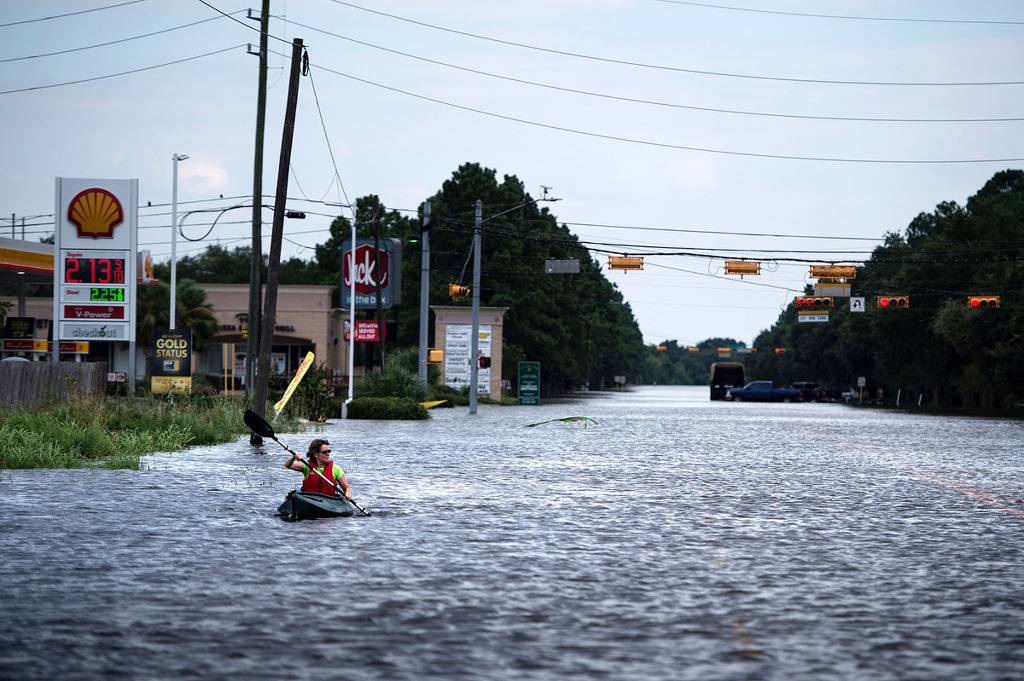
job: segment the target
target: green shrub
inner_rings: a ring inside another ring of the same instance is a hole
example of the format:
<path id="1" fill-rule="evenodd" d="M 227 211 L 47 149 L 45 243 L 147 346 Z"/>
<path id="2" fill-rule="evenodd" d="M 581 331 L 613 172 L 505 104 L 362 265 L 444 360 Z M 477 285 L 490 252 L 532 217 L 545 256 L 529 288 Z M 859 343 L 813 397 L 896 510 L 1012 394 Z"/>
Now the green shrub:
<path id="1" fill-rule="evenodd" d="M 411 347 L 409 348 L 404 348 L 394 351 L 387 356 L 388 365 L 397 364 L 407 371 L 418 376 L 419 374 L 419 347 Z M 428 364 L 427 377 L 427 384 L 431 386 L 438 384 L 440 380 L 440 366 L 433 364 Z"/>
<path id="2" fill-rule="evenodd" d="M 402 420 L 421 420 L 430 418 L 427 410 L 414 399 L 390 397 L 362 397 L 354 399 L 349 405 L 347 412 L 350 419 Z"/>
<path id="3" fill-rule="evenodd" d="M 428 388 L 415 372 L 409 372 L 397 363 L 391 363 L 382 371 L 373 371 L 357 379 L 354 388 L 355 396 L 360 397 L 394 397 L 409 398 L 417 402 L 427 401 L 428 395 Z"/>
<path id="4" fill-rule="evenodd" d="M 337 417 L 340 412 L 340 403 L 333 396 L 330 388 L 332 376 L 330 370 L 322 365 L 318 367 L 310 367 L 295 391 L 285 408 L 286 413 L 297 418 L 303 418 L 313 420 L 321 420 L 332 417 Z"/>
<path id="5" fill-rule="evenodd" d="M 444 384 L 436 384 L 430 386 L 429 395 L 428 399 L 432 401 L 437 400 L 448 400 L 442 405 L 438 407 L 445 407 L 466 406 L 469 404 L 468 391 L 468 387 L 461 390 L 456 389 Z"/>

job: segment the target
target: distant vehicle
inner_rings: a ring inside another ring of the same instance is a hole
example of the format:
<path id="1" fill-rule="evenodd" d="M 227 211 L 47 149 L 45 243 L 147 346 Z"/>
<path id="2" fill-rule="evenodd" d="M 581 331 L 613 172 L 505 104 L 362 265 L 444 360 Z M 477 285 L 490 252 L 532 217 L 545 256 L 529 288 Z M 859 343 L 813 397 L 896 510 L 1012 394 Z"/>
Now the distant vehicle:
<path id="1" fill-rule="evenodd" d="M 811 382 L 795 382 L 790 386 L 799 391 L 799 401 L 810 401 L 821 402 L 829 400 L 829 391 L 817 383 Z"/>
<path id="2" fill-rule="evenodd" d="M 768 402 L 772 401 L 787 402 L 794 402 L 799 400 L 800 392 L 797 388 L 783 387 L 775 388 L 772 381 L 753 381 L 740 388 L 734 388 L 728 391 L 728 398 L 737 401 L 759 401 Z"/>
<path id="3" fill-rule="evenodd" d="M 24 357 L 14 356 L 0 358 L 0 362 L 28 362 L 32 361 Z"/>
<path id="4" fill-rule="evenodd" d="M 859 394 L 857 390 L 851 387 L 841 393 L 841 397 L 844 403 L 855 401 L 858 399 Z"/>
<path id="5" fill-rule="evenodd" d="M 710 368 L 710 400 L 726 400 L 729 389 L 745 385 L 745 373 L 744 364 L 737 362 L 714 362 Z"/>

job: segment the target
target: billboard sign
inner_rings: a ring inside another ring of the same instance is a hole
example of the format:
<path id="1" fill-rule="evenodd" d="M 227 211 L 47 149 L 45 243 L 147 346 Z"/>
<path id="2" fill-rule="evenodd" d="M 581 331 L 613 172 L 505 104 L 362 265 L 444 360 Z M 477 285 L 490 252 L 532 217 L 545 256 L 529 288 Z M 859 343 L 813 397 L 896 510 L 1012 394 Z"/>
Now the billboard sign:
<path id="1" fill-rule="evenodd" d="M 378 283 L 381 289 L 381 306 L 386 309 L 400 304 L 401 282 L 401 242 L 397 239 L 379 239 L 379 248 L 375 249 L 373 239 L 357 239 L 354 253 L 349 239 L 342 243 L 341 284 L 341 307 L 347 309 L 351 305 L 349 301 L 353 275 L 355 280 L 355 308 L 360 309 L 376 309 L 377 305 L 376 294 Z"/>
<path id="2" fill-rule="evenodd" d="M 477 394 L 489 394 L 491 367 L 479 368 L 479 356 L 491 358 L 491 325 L 478 325 L 478 357 L 471 358 L 472 325 L 468 324 L 448 324 L 446 328 L 444 355 L 444 379 L 446 384 L 454 388 L 459 389 L 470 384 L 472 363 L 476 362 L 478 367 L 477 382 Z"/>
<path id="3" fill-rule="evenodd" d="M 54 298 L 53 313 L 58 333 L 57 340 L 135 340 L 135 301 L 137 277 L 137 225 L 138 181 L 67 178 L 57 177 L 55 184 Z"/>
<path id="4" fill-rule="evenodd" d="M 151 393 L 156 394 L 175 392 L 191 392 L 192 384 L 191 372 L 192 354 L 191 330 L 159 330 L 155 335 L 151 367 Z"/>

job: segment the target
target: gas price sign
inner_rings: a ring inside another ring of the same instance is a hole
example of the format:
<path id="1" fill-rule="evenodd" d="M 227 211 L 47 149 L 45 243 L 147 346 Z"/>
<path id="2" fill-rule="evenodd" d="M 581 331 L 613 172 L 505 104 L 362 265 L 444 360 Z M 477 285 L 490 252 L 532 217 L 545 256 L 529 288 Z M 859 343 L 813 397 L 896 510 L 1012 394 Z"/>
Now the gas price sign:
<path id="1" fill-rule="evenodd" d="M 125 258 L 109 257 L 76 257 L 66 256 L 64 260 L 64 283 L 73 284 L 118 284 L 123 285 L 125 281 Z"/>
<path id="2" fill-rule="evenodd" d="M 114 180 L 57 178 L 56 185 L 55 285 L 54 312 L 59 340 L 88 340 L 135 341 L 135 297 L 137 278 L 137 222 L 138 180 Z"/>

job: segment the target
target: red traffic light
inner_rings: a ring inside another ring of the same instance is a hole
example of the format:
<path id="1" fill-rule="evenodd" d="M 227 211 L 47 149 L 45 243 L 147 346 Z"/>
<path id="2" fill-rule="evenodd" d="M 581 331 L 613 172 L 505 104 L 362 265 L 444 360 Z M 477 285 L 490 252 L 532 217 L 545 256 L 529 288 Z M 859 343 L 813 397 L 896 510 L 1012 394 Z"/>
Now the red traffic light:
<path id="1" fill-rule="evenodd" d="M 902 309 L 909 308 L 909 296 L 877 296 L 876 299 L 877 306 L 880 308 L 887 309 L 891 308 Z"/>
<path id="2" fill-rule="evenodd" d="M 795 298 L 795 305 L 799 308 L 829 308 L 834 306 L 834 300 L 832 297 L 824 296 L 813 297 L 805 296 L 800 296 Z"/>
<path id="3" fill-rule="evenodd" d="M 1001 300 L 1000 296 L 990 295 L 985 296 L 968 296 L 968 304 L 971 309 L 985 308 L 997 308 L 1001 306 Z"/>

